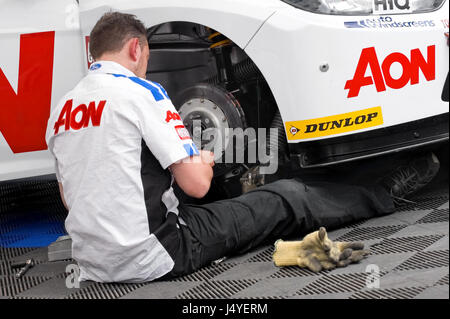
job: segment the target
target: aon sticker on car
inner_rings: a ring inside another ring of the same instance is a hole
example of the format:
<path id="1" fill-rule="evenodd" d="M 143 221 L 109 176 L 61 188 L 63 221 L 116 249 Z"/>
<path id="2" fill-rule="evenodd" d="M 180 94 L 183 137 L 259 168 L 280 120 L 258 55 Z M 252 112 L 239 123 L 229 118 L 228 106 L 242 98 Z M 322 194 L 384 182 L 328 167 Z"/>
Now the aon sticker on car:
<path id="1" fill-rule="evenodd" d="M 399 52 L 395 52 L 387 56 L 380 65 L 378 57 L 374 46 L 372 47 L 363 49 L 358 63 L 356 69 L 353 79 L 347 81 L 345 87 L 349 91 L 347 98 L 357 97 L 362 87 L 375 85 L 377 92 L 381 92 L 386 91 L 386 86 L 392 89 L 400 89 L 404 87 L 409 83 L 412 85 L 419 84 L 420 79 L 419 72 L 421 71 L 425 77 L 426 81 L 431 81 L 436 79 L 436 47 L 433 45 L 427 47 L 427 57 L 425 58 L 420 49 L 411 50 L 409 57 Z M 395 63 L 399 63 L 402 67 L 402 75 L 398 78 L 394 78 L 391 73 L 391 66 Z M 371 71 L 371 76 L 365 76 L 368 67 Z"/>
<path id="2" fill-rule="evenodd" d="M 344 133 L 382 125 L 383 123 L 383 117 L 381 107 L 376 107 L 363 110 L 332 116 L 315 119 L 298 121 L 287 122 L 285 123 L 288 140 L 296 140 L 316 138 Z"/>

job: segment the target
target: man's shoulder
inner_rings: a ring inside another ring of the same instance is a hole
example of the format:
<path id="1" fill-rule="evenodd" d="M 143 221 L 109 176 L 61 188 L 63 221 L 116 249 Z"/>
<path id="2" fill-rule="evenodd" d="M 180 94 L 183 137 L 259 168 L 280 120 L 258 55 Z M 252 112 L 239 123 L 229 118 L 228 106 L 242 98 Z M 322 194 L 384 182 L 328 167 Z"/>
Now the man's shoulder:
<path id="1" fill-rule="evenodd" d="M 81 93 L 88 91 L 96 91 L 100 90 L 111 91 L 111 94 L 118 93 L 122 93 L 131 90 L 135 89 L 135 85 L 124 75 L 104 73 L 98 74 L 89 74 L 83 78 L 73 90 L 73 92 Z M 137 94 L 141 93 L 138 90 Z"/>
<path id="2" fill-rule="evenodd" d="M 113 89 L 120 88 L 119 92 L 123 92 L 125 88 L 130 91 L 135 95 L 140 96 L 144 98 L 148 98 L 153 101 L 158 102 L 163 102 L 170 99 L 166 91 L 161 84 L 142 78 L 135 76 L 128 76 L 121 74 L 114 74 L 102 74 L 100 78 L 92 78 L 95 82 L 101 81 L 104 88 L 109 88 Z M 129 93 L 127 96 L 131 96 Z"/>
<path id="3" fill-rule="evenodd" d="M 131 111 L 133 109 L 139 113 L 144 112 L 154 112 L 158 113 L 168 109 L 171 110 L 173 106 L 166 92 L 160 84 L 141 78 L 121 75 L 105 74 L 89 74 L 84 78 L 70 91 L 65 94 L 58 103 L 54 111 L 59 113 L 67 101 L 73 100 L 73 103 L 87 103 L 96 100 L 107 100 L 113 109 L 122 111 L 125 110 Z"/>
<path id="4" fill-rule="evenodd" d="M 77 99 L 94 98 L 92 97 L 107 98 L 112 100 L 131 103 L 140 98 L 145 98 L 146 92 L 138 88 L 128 79 L 124 77 L 115 77 L 109 74 L 89 74 L 81 80 L 73 89 L 65 94 L 63 101 L 72 98 Z"/>

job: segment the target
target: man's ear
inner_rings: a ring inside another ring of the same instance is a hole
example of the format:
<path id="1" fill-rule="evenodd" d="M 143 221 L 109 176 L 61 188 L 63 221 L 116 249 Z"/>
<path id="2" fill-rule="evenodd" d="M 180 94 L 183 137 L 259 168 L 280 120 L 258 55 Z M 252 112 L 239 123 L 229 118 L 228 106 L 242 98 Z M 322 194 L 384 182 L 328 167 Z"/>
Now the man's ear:
<path id="1" fill-rule="evenodd" d="M 140 42 L 138 38 L 133 38 L 129 40 L 129 47 L 128 45 L 129 50 L 129 54 L 131 58 L 134 62 L 139 61 L 140 57 L 142 53 L 142 48 L 141 50 Z"/>

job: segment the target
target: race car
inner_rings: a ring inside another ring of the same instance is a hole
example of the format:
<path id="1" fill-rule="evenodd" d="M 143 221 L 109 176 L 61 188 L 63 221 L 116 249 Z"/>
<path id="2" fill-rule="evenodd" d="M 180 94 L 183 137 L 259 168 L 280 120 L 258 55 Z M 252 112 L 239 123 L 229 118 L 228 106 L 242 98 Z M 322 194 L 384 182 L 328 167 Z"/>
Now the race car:
<path id="1" fill-rule="evenodd" d="M 93 61 L 89 54 L 89 33 L 100 16 L 111 10 L 134 14 L 147 25 L 151 53 L 147 78 L 162 85 L 172 100 L 192 137 L 197 136 L 196 127 L 200 127 L 200 135 L 212 129 L 220 131 L 231 129 L 248 132 L 243 146 L 233 142 L 233 136 L 224 135 L 225 144 L 217 158 L 222 159 L 230 148 L 237 154 L 252 143 L 277 153 L 277 159 L 305 169 L 323 167 L 448 141 L 449 6 L 446 0 L 163 0 L 142 1 L 99 0 L 25 1 L 1 0 L 0 25 L 0 132 L 0 181 L 53 173 L 53 160 L 46 149 L 44 137 L 50 110 L 86 73 Z M 261 164 L 261 160 L 252 161 L 247 155 L 244 160 L 220 161 L 215 170 L 216 177 L 224 180 L 244 174 L 250 166 Z M 206 148 L 212 140 L 202 138 L 198 146 Z M 249 134 L 251 130 L 267 129 L 265 134 Z"/>

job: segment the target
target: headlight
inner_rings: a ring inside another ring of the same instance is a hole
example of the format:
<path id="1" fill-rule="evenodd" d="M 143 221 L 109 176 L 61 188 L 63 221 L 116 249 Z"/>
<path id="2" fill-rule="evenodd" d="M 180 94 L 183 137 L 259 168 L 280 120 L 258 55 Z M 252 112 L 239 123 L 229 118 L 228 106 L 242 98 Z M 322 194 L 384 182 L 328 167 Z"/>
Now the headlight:
<path id="1" fill-rule="evenodd" d="M 281 0 L 298 8 L 309 12 L 336 15 L 359 15 L 382 14 L 409 13 L 417 13 L 433 11 L 441 7 L 445 0 Z"/>

